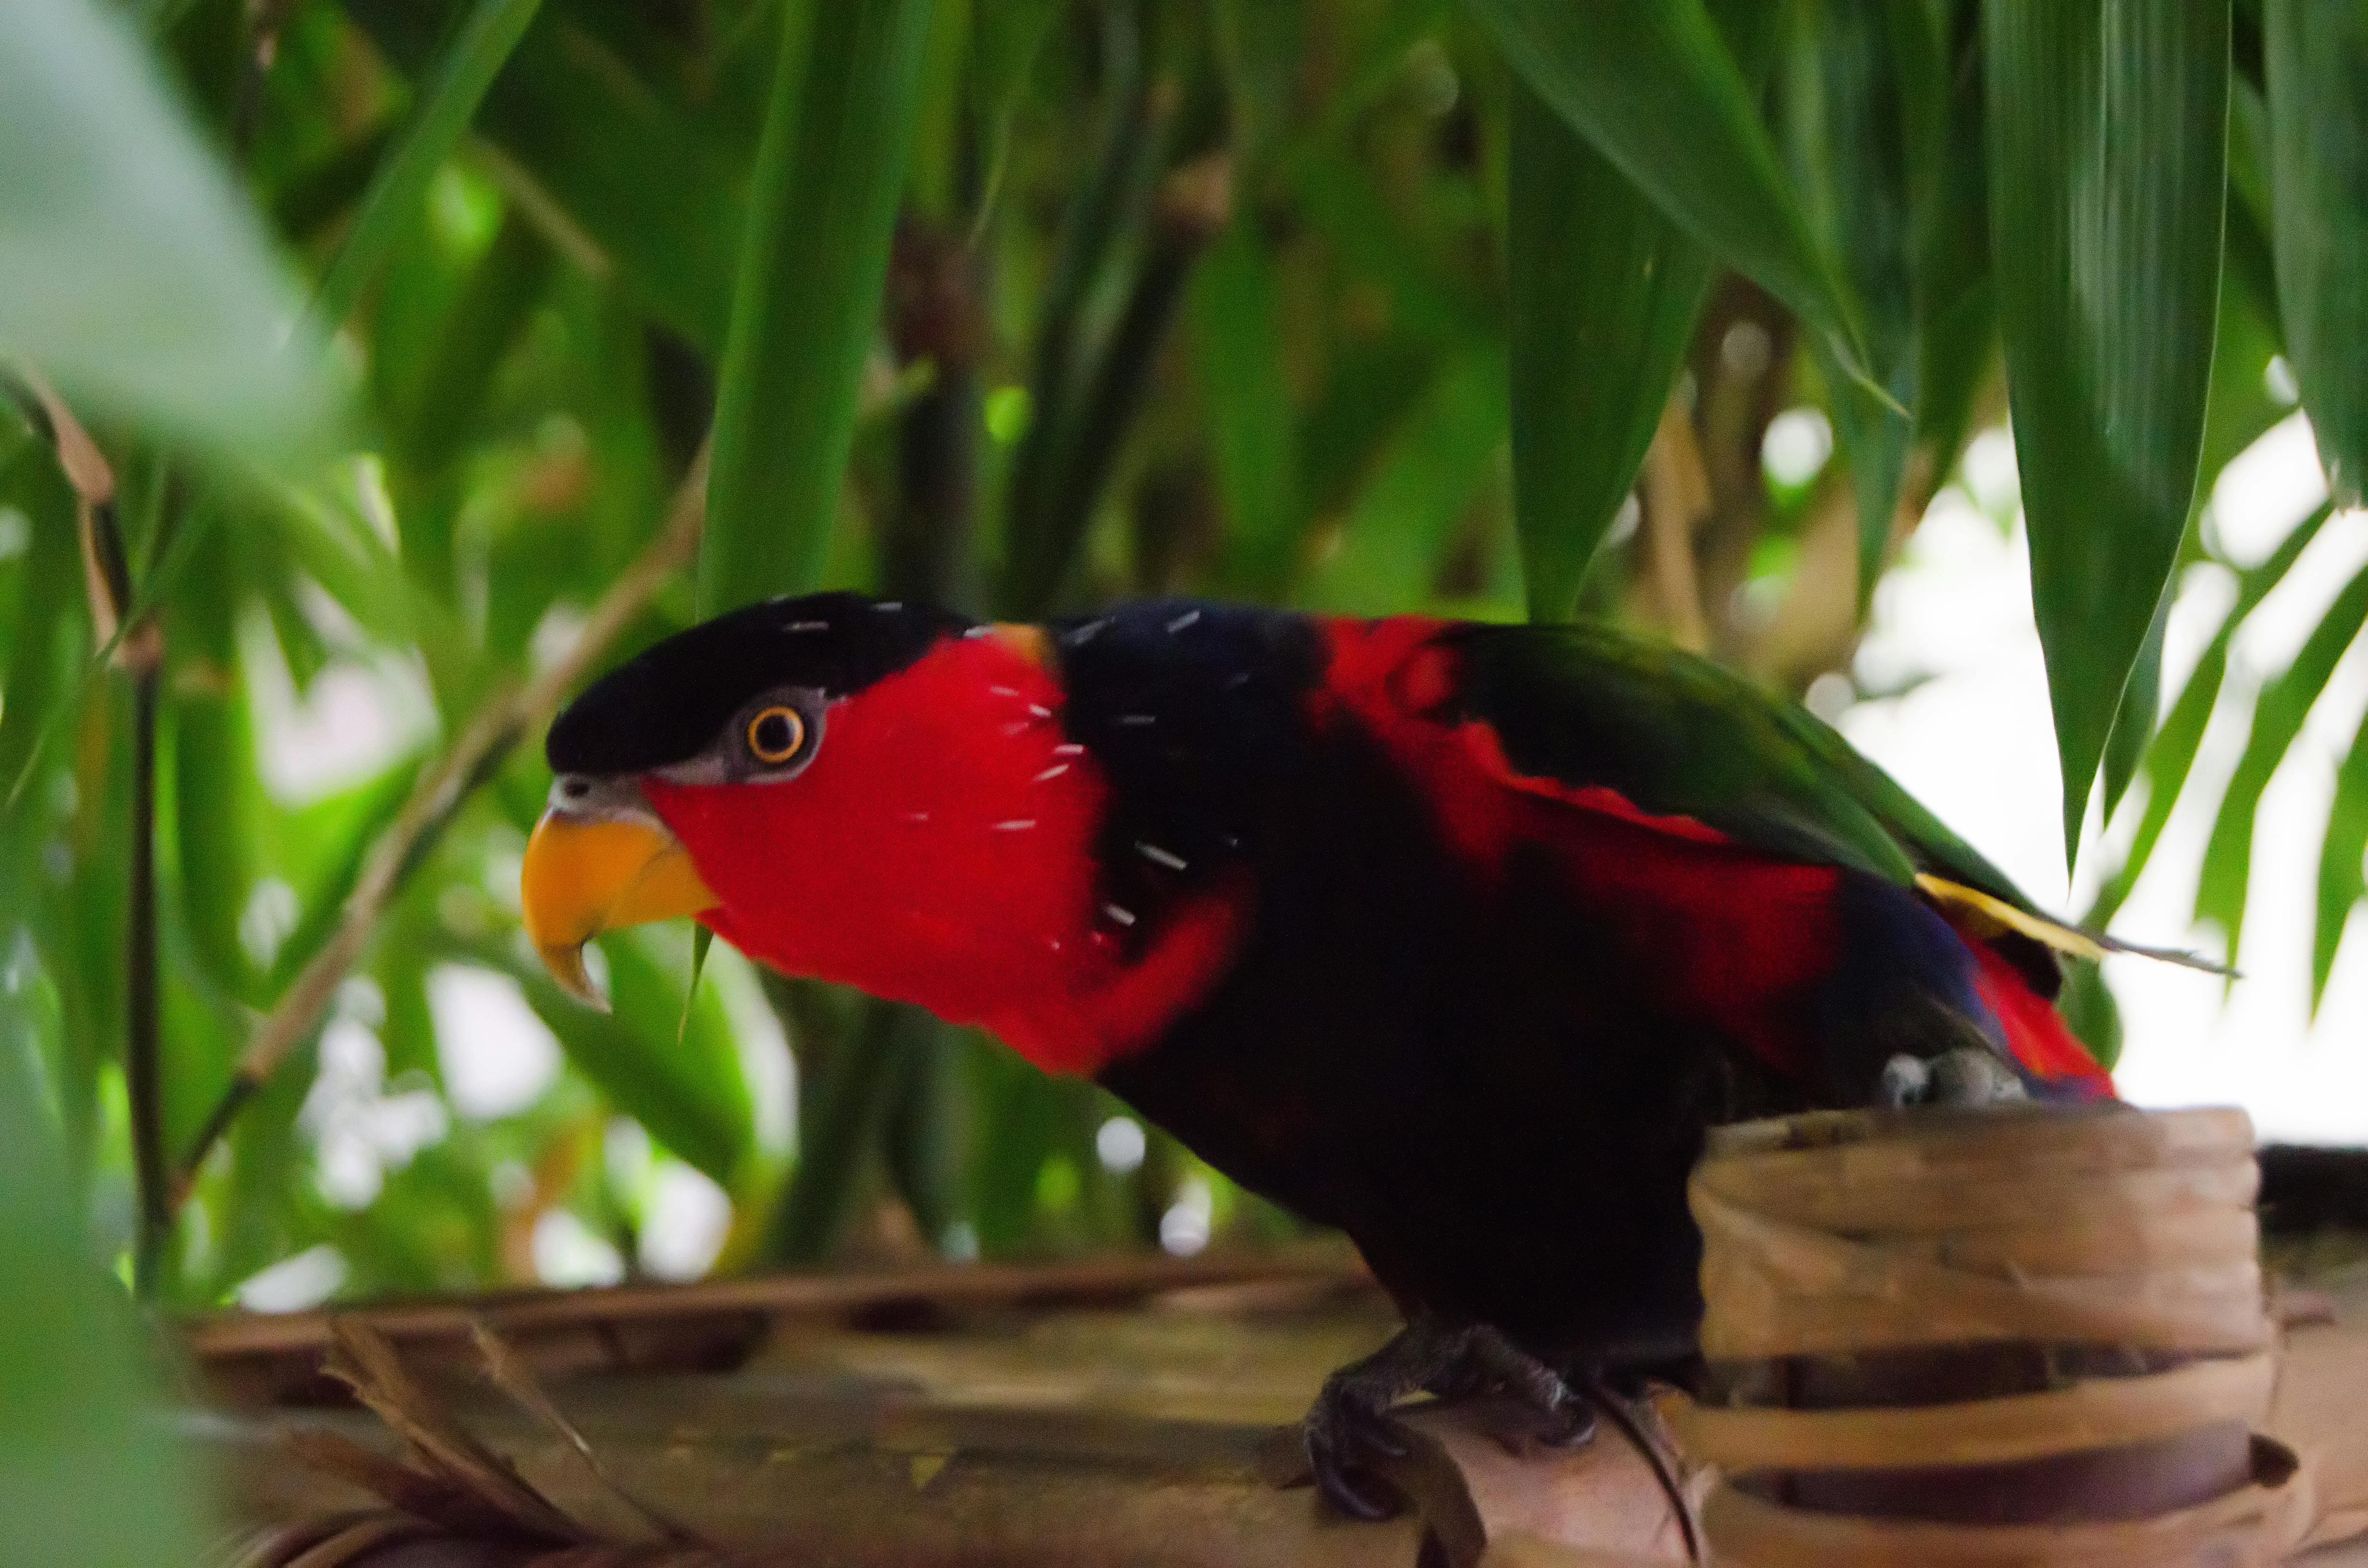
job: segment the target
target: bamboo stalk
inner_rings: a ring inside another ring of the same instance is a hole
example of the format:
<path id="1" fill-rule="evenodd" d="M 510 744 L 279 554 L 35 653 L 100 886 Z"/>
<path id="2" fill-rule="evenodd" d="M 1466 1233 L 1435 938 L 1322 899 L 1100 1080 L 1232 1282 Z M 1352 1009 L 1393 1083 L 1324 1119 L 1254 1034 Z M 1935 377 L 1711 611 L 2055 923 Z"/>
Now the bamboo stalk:
<path id="1" fill-rule="evenodd" d="M 122 540 L 114 469 L 67 405 L 43 382 L 28 373 L 15 392 L 47 441 L 76 499 L 77 530 L 95 644 L 108 650 L 108 663 L 129 676 L 132 692 L 132 790 L 125 958 L 123 1064 L 135 1186 L 134 1293 L 152 1294 L 172 1215 L 163 1111 L 163 1077 L 155 881 L 155 734 L 163 652 L 162 631 L 153 617 L 135 607 L 129 553 Z M 147 570 L 153 574 L 162 552 L 169 510 L 152 542 Z"/>
<path id="2" fill-rule="evenodd" d="M 155 862 L 156 729 L 160 682 L 157 670 L 148 668 L 133 677 L 133 774 L 126 946 L 124 1068 L 138 1199 L 138 1217 L 132 1275 L 135 1295 L 153 1295 L 174 1212 L 163 1110 L 164 1068 L 161 1033 Z"/>
<path id="3" fill-rule="evenodd" d="M 1195 263 L 1231 218 L 1233 172 L 1231 153 L 1220 147 L 1174 169 L 1161 184 L 1148 248 L 1123 308 L 1078 403 L 1076 431 L 1064 443 L 1059 480 L 1045 501 L 1036 534 L 1041 542 L 1034 571 L 1013 581 L 1008 609 L 1024 619 L 1042 615 L 1056 603 L 1149 387 L 1155 365 Z"/>
<path id="4" fill-rule="evenodd" d="M 1030 373 L 1031 420 L 1015 454 L 1007 485 L 1008 557 L 996 596 L 1000 609 L 1026 614 L 1053 597 L 1064 568 L 1052 530 L 1055 495 L 1068 461 L 1087 309 L 1123 231 L 1124 221 L 1144 180 L 1172 108 L 1159 91 L 1155 59 L 1159 42 L 1157 8 L 1138 5 L 1108 6 L 1102 17 L 1103 74 L 1110 87 L 1110 117 L 1093 171 L 1064 214 L 1059 247 L 1037 327 Z"/>

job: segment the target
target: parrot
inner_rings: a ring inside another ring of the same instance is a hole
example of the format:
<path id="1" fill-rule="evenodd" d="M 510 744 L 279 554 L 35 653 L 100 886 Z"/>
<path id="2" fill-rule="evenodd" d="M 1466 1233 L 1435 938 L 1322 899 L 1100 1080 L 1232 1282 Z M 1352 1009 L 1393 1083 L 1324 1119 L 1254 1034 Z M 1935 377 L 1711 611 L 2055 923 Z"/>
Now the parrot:
<path id="1" fill-rule="evenodd" d="M 2111 1097 L 2112 1082 L 2056 1011 L 2060 955 L 2093 960 L 2120 944 L 2043 915 L 2006 877 L 1823 722 L 1706 659 L 1605 623 L 1493 624 L 1404 615 L 1365 619 L 1184 599 L 1144 600 L 1024 625 L 834 591 L 748 604 L 662 640 L 591 683 L 549 726 L 550 798 L 521 863 L 525 932 L 560 983 L 597 1002 L 582 949 L 598 933 L 686 915 L 764 965 L 905 1002 L 990 1033 L 1042 1071 L 1093 1079 L 1243 1187 L 1350 1238 L 1405 1321 L 1394 1339 L 1327 1378 L 1301 1430 L 1314 1481 L 1344 1513 L 1380 1517 L 1397 1506 L 1380 1470 L 1399 1449 L 1386 1411 L 1407 1396 L 1493 1391 L 1537 1411 L 1557 1441 L 1593 1432 L 1592 1391 L 1685 1375 L 1703 1309 L 1686 1178 L 1714 1124 L 1817 1108 Z"/>

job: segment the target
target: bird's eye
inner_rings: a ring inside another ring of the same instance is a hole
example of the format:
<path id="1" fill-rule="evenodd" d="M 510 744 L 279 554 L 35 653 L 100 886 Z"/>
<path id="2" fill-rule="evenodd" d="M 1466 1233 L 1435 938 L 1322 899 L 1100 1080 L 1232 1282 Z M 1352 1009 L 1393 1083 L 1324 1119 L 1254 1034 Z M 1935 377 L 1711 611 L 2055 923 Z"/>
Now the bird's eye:
<path id="1" fill-rule="evenodd" d="M 795 708 L 778 704 L 764 708 L 749 719 L 745 733 L 748 750 L 757 762 L 769 767 L 781 765 L 795 757 L 806 743 L 807 726 L 804 718 Z"/>

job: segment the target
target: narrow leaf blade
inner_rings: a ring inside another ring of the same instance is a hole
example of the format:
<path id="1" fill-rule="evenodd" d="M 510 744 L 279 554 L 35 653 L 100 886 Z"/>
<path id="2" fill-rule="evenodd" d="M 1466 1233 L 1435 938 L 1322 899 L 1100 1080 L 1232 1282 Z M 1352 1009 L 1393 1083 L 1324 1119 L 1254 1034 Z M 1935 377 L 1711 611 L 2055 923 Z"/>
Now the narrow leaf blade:
<path id="1" fill-rule="evenodd" d="M 785 9 L 780 62 L 755 173 L 717 400 L 712 467 L 697 580 L 701 613 L 814 586 L 820 575 L 852 438 L 863 368 L 872 341 L 920 86 L 931 10 L 930 0 L 800 0 Z"/>
<path id="2" fill-rule="evenodd" d="M 1827 339 L 1851 376 L 1864 375 L 1863 342 L 1855 305 L 1828 262 L 1786 181 L 1773 143 L 1759 118 L 1756 95 L 1702 0 L 1666 0 L 1663 4 L 1579 7 L 1560 0 L 1471 0 L 1473 9 L 1521 77 L 1598 151 L 1693 238 L 1767 290 Z"/>
<path id="3" fill-rule="evenodd" d="M 325 444 L 342 401 L 310 335 L 287 336 L 300 309 L 251 210 L 164 90 L 112 9 L 80 0 L 6 0 L 0 17 L 8 42 L 0 51 L 0 354 L 34 366 L 82 407 L 143 423 L 161 433 L 259 456 L 291 456 Z"/>
<path id="4" fill-rule="evenodd" d="M 1971 427 L 1976 398 L 1996 364 L 1997 301 L 1990 256 L 1982 81 L 1973 71 L 1950 71 L 1946 101 L 1922 133 L 1930 138 L 1919 187 L 1915 280 L 1918 365 L 1915 409 L 1916 440 L 1930 451 L 1936 474 L 1952 469 Z"/>
<path id="5" fill-rule="evenodd" d="M 2330 489 L 2340 506 L 2358 506 L 2368 472 L 2368 6 L 2312 0 L 2266 0 L 2264 63 L 2270 122 L 2272 231 L 2280 312 L 2303 402 L 2309 414 Z"/>
<path id="6" fill-rule="evenodd" d="M 197 1515 L 185 1457 L 153 1412 L 133 1306 L 94 1263 L 67 1155 L 37 1074 L 37 1058 L 13 1039 L 0 1056 L 0 1182 L 9 1198 L 0 1208 L 0 1383 L 10 1416 L 0 1427 L 0 1508 L 6 1509 L 11 1553 L 22 1562 L 110 1565 L 159 1562 L 187 1553 Z"/>
<path id="7" fill-rule="evenodd" d="M 1350 508 L 1341 547 L 1310 576 L 1301 602 L 1318 609 L 1375 614 L 1422 603 L 1429 594 L 1455 525 L 1507 433 L 1506 365 L 1499 345 L 1477 345 L 1447 365 L 1409 414 Z"/>
<path id="8" fill-rule="evenodd" d="M 1905 409 L 1916 405 L 1918 364 L 1913 277 L 1918 207 L 1911 182 L 1911 154 L 1918 152 L 1903 99 L 1910 80 L 1938 85 L 1936 47 L 1922 51 L 1910 70 L 1905 49 L 1894 51 L 1892 0 L 1832 0 L 1816 12 L 1804 12 L 1791 41 L 1789 91 L 1784 95 L 1794 168 L 1811 225 L 1843 271 L 1864 308 L 1867 370 L 1889 400 L 1841 375 L 1831 377 L 1834 426 L 1850 469 L 1859 524 L 1857 601 L 1863 617 L 1890 538 L 1912 432 Z M 1901 26 L 1903 45 L 1931 44 L 1921 26 Z"/>
<path id="9" fill-rule="evenodd" d="M 487 944 L 480 956 L 519 982 L 529 1004 L 559 1040 L 570 1061 L 623 1112 L 638 1120 L 668 1150 L 729 1189 L 738 1181 L 754 1145 L 753 1103 L 735 1051 L 714 1006 L 678 998 L 667 975 L 629 938 L 605 941 L 616 1013 L 595 1013 L 558 988 L 548 976 Z M 687 1020 L 679 1043 L 670 1038 L 677 1020 Z"/>
<path id="10" fill-rule="evenodd" d="M 2109 821 L 2134 778 L 2153 735 L 2160 700 L 2162 660 L 2169 611 L 2174 596 L 2171 583 L 2167 581 L 2134 666 L 2108 741 L 2103 760 L 2102 813 Z"/>
<path id="11" fill-rule="evenodd" d="M 2191 772 L 2226 678 L 2230 643 L 2237 629 L 2283 577 L 2327 521 L 2330 512 L 2324 505 L 2295 528 L 2267 560 L 2240 577 L 2237 600 L 2213 636 L 2156 732 L 2146 754 L 2143 771 L 2148 786 L 2147 801 L 2135 835 L 2120 869 L 2102 886 L 2085 920 L 2098 926 L 2107 926 L 2146 867 Z"/>
<path id="12" fill-rule="evenodd" d="M 1508 233 L 1510 287 L 1510 415 L 1518 525 L 1531 618 L 1543 622 L 1568 619 L 1591 560 L 1635 479 L 1689 343 L 1709 278 L 1709 257 L 1522 82 L 1512 84 Z"/>
<path id="13" fill-rule="evenodd" d="M 478 0 L 422 85 L 410 115 L 373 176 L 347 233 L 321 281 L 313 310 L 323 323 L 342 322 L 404 225 L 418 220 L 429 180 L 451 153 L 497 75 L 536 15 L 541 0 Z"/>
<path id="14" fill-rule="evenodd" d="M 2335 799 L 2322 847 L 2318 873 L 2312 974 L 2312 1009 L 2315 1016 L 2326 991 L 2351 911 L 2368 890 L 2368 877 L 2363 877 L 2363 860 L 2368 858 L 2368 745 L 2357 735 L 2339 771 Z"/>
<path id="15" fill-rule="evenodd" d="M 2345 653 L 2368 622 L 2368 568 L 2362 568 L 2340 593 L 2290 665 L 2263 688 L 2254 710 L 2251 733 L 2224 797 L 2205 850 L 2196 897 L 2196 916 L 2216 921 L 2226 932 L 2229 957 L 2237 953 L 2247 903 L 2258 808 L 2271 778 L 2300 733 L 2310 711 Z"/>
<path id="16" fill-rule="evenodd" d="M 2221 263 L 2230 24 L 2228 0 L 2109 0 L 2093 6 L 2046 0 L 1995 0 L 1985 8 L 1992 227 L 2013 423 L 2032 545 L 2033 605 L 2046 661 L 2062 768 L 2066 850 L 2071 857 L 2118 706 L 2174 558 L 2195 487 Z"/>
<path id="17" fill-rule="evenodd" d="M 1275 598 L 1287 589 L 1295 566 L 1304 522 L 1296 415 L 1277 349 L 1281 313 L 1272 258 L 1250 224 L 1237 222 L 1210 248 L 1190 285 L 1192 326 L 1226 526 L 1225 575 L 1235 589 L 1260 598 Z"/>

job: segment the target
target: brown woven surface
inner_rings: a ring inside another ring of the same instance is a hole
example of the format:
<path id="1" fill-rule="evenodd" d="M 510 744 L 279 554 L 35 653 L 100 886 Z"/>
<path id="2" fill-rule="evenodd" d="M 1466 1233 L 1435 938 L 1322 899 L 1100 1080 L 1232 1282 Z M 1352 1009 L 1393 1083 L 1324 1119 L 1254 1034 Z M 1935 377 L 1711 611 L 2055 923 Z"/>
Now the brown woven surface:
<path id="1" fill-rule="evenodd" d="M 1293 1279 L 1269 1269 L 1227 1282 L 1154 1266 L 1127 1288 L 1116 1271 L 1007 1279 L 994 1295 L 965 1278 L 927 1312 L 921 1278 L 897 1281 L 892 1323 L 849 1322 L 845 1291 L 826 1309 L 791 1287 L 738 1369 L 693 1375 L 621 1359 L 609 1373 L 586 1369 L 586 1316 L 549 1335 L 554 1302 L 524 1313 L 541 1389 L 489 1388 L 457 1306 L 359 1314 L 416 1330 L 394 1346 L 405 1371 L 371 1393 L 395 1425 L 321 1400 L 324 1385 L 273 1360 L 336 1333 L 332 1320 L 291 1326 L 209 1324 L 201 1353 L 229 1403 L 202 1426 L 256 1543 L 247 1562 L 280 1568 L 287 1551 L 329 1551 L 314 1568 L 593 1568 L 569 1552 L 604 1549 L 603 1568 L 787 1568 L 816 1563 L 910 1567 L 1299 1564 L 1471 1567 L 1497 1550 L 1583 1553 L 1580 1562 L 1682 1563 L 1682 1534 L 1647 1464 L 1610 1426 L 1586 1449 L 1553 1450 L 1510 1438 L 1515 1424 L 1483 1406 L 1408 1410 L 1409 1458 L 1391 1471 L 1416 1510 L 1384 1526 L 1329 1517 L 1309 1487 L 1277 1484 L 1296 1451 L 1290 1430 L 1328 1370 L 1377 1345 L 1394 1324 L 1377 1291 L 1318 1259 Z M 671 1303 L 632 1295 L 632 1322 L 666 1321 L 693 1346 L 711 1342 L 689 1290 Z M 394 1431 L 439 1458 L 399 1476 Z M 511 1540 L 483 1506 L 496 1497 L 534 1531 Z M 395 1500 L 461 1528 L 422 1528 L 388 1517 Z M 726 1317 L 745 1312 L 761 1292 L 739 1288 L 713 1304 Z M 1091 1283 L 1090 1304 L 1039 1284 Z M 650 1513 L 682 1530 L 684 1541 L 657 1540 Z M 541 1501 L 518 1508 L 510 1472 Z M 342 1357 L 384 1371 L 378 1352 Z"/>
<path id="2" fill-rule="evenodd" d="M 1317 1255 L 1294 1261 L 1106 1262 L 1042 1270 L 922 1270 L 869 1278 L 795 1279 L 404 1305 L 367 1312 L 451 1420 L 593 1540 L 571 1546 L 451 1531 L 385 1507 L 393 1441 L 374 1417 L 323 1399 L 329 1317 L 211 1320 L 195 1346 L 216 1403 L 196 1426 L 233 1483 L 240 1517 L 313 1568 L 683 1568 L 749 1563 L 1416 1563 L 1428 1528 L 1452 1568 L 1558 1568 L 1682 1562 L 1675 1524 L 1644 1461 L 1613 1437 L 1576 1453 L 1509 1449 L 1479 1411 L 1412 1413 L 1418 1520 L 1364 1527 L 1325 1518 L 1309 1490 L 1273 1483 L 1280 1437 L 1330 1368 L 1379 1342 L 1392 1317 L 1351 1261 Z M 2188 1521 L 2199 1544 L 2219 1530 L 2293 1528 L 2280 1509 L 2305 1512 L 2312 1568 L 2368 1557 L 2340 1543 L 2368 1524 L 2368 1274 L 2325 1283 L 2333 1304 L 2285 1336 L 2268 1429 L 2303 1458 L 2310 1484 L 2261 1488 Z M 2068 1370 L 2245 1367 L 2187 1354 L 1910 1346 L 1840 1361 L 1792 1358 L 1768 1375 L 1734 1381 L 1752 1404 L 1848 1405 L 1920 1380 L 1931 1403 L 1988 1381 L 2043 1390 Z M 2091 1562 L 2175 1561 L 2167 1528 L 2097 1538 L 2140 1550 L 2118 1559 L 2059 1528 L 1990 1535 L 2008 1556 L 1949 1558 L 1930 1524 L 1854 1521 L 1827 1514 L 1796 1544 L 1827 1568 L 1861 1562 L 2041 1561 L 2031 1552 L 2079 1545 Z M 1892 1234 L 1884 1249 L 1962 1272 L 2076 1256 L 2071 1229 L 1926 1226 Z M 605 1483 L 551 1423 L 487 1384 L 468 1326 L 480 1314 L 495 1324 L 607 1473 Z M 2192 1453 L 2145 1448 L 2106 1451 L 2097 1468 L 2174 1495 L 2227 1449 L 2226 1431 Z M 2145 1255 L 2219 1258 L 2250 1216 L 2205 1208 L 2199 1240 L 2162 1228 Z M 2016 1462 L 1959 1472 L 1961 1501 L 1980 1502 L 1969 1475 L 2028 1499 L 2034 1489 Z M 1896 1470 L 1817 1471 L 1827 1505 Z M 416 1506 L 462 1518 L 466 1505 L 414 1490 Z M 1750 1528 L 1752 1508 L 1721 1501 L 1720 1528 Z M 644 1508 L 697 1538 L 689 1544 L 658 1539 Z M 1782 1522 L 1804 1513 L 1734 1493 Z M 2075 1492 L 2096 1475 L 2055 1477 Z"/>
<path id="3" fill-rule="evenodd" d="M 1705 1346 L 1722 1399 L 1680 1414 L 1686 1445 L 1732 1478 L 1713 1492 L 1704 1519 L 1721 1555 L 1749 1565 L 2069 1562 L 2106 1564 L 2275 1562 L 2302 1540 L 2312 1517 L 2312 1489 L 2282 1448 L 2241 1438 L 2269 1417 L 2278 1369 L 2258 1259 L 2252 1131 L 2240 1112 L 2146 1113 L 2118 1106 L 1950 1113 L 1833 1113 L 1725 1131 L 1695 1172 L 1690 1196 L 1705 1236 Z"/>
<path id="4" fill-rule="evenodd" d="M 1705 1237 L 1703 1354 L 1714 1361 L 2001 1340 L 2127 1345 L 2193 1352 L 2253 1353 L 2270 1345 L 2250 1203 L 2257 1187 L 2249 1125 L 2241 1113 L 2211 1110 L 2147 1114 L 2115 1106 L 2092 1112 L 1835 1113 L 1723 1131 L 1695 1173 L 1689 1196 Z"/>

